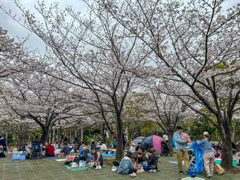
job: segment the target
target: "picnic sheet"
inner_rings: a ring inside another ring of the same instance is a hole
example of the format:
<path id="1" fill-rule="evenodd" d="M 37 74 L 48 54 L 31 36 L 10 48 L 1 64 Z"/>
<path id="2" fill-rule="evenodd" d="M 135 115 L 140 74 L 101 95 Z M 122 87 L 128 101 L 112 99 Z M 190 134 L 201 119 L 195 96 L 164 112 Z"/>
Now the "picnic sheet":
<path id="1" fill-rule="evenodd" d="M 72 168 L 68 168 L 71 166 L 67 165 L 62 165 L 72 171 L 79 171 L 83 170 L 94 169 L 94 167 L 82 167 Z M 102 168 L 106 167 L 107 166 L 103 165 Z"/>
<path id="2" fill-rule="evenodd" d="M 67 160 L 65 159 L 56 159 L 56 161 L 61 162 L 63 162 Z"/>
<path id="3" fill-rule="evenodd" d="M 42 158 L 51 158 L 55 157 L 56 158 L 58 156 L 42 156 Z M 32 159 L 39 159 L 38 155 L 37 157 L 32 157 Z"/>
<path id="4" fill-rule="evenodd" d="M 116 154 L 117 153 L 111 154 L 101 153 L 103 157 L 104 156 L 115 156 Z M 93 155 L 92 154 L 88 154 L 89 157 L 93 157 Z M 82 154 L 81 157 L 83 156 Z"/>
<path id="5" fill-rule="evenodd" d="M 25 156 L 20 156 L 18 157 L 12 157 L 12 160 L 25 160 Z"/>
<path id="6" fill-rule="evenodd" d="M 169 161 L 167 162 L 173 164 L 177 165 L 179 163 L 176 161 Z M 184 161 L 182 161 L 182 166 L 185 166 Z"/>

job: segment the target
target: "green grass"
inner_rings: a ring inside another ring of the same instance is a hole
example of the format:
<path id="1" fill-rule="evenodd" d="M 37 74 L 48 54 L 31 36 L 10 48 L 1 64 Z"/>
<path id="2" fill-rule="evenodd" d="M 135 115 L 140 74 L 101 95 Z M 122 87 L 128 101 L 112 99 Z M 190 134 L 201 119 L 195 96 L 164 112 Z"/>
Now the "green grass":
<path id="1" fill-rule="evenodd" d="M 90 169 L 92 170 L 78 171 L 71 171 L 62 165 L 62 162 L 57 162 L 56 159 L 58 158 L 48 158 L 28 160 L 11 160 L 12 156 L 8 154 L 6 158 L 0 158 L 0 180 L 73 180 L 77 179 L 90 180 L 118 180 L 133 179 L 127 175 L 119 174 L 111 171 L 111 165 L 108 165 L 100 170 Z M 190 176 L 184 175 L 179 175 L 177 165 L 166 163 L 169 161 L 177 161 L 176 153 L 172 155 L 174 156 L 162 157 L 158 160 L 158 167 L 161 172 L 155 173 L 148 173 L 150 172 L 139 173 L 135 179 L 144 180 L 179 180 Z M 240 180 L 240 174 L 236 174 L 226 173 L 220 176 L 214 171 L 214 177 L 211 178 L 211 180 Z M 205 171 L 196 176 L 207 180 Z M 115 157 L 104 157 L 104 159 L 108 159 L 108 163 L 113 163 Z"/>

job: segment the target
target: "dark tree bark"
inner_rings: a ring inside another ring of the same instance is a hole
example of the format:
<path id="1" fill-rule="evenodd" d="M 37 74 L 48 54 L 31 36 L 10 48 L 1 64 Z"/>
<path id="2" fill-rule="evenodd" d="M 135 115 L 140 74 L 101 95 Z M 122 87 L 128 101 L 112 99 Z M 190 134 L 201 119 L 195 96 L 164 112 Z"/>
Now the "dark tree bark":
<path id="1" fill-rule="evenodd" d="M 119 113 L 117 119 L 118 119 L 117 124 L 117 129 L 116 144 L 116 160 L 120 160 L 122 159 L 124 155 L 123 154 L 123 125 L 121 120 L 121 116 Z"/>

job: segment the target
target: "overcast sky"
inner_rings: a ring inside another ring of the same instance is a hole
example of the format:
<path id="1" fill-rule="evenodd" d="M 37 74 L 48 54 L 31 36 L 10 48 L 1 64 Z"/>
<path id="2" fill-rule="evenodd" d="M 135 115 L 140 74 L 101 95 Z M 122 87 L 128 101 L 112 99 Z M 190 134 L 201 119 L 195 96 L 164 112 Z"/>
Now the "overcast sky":
<path id="1" fill-rule="evenodd" d="M 27 30 L 7 15 L 1 10 L 0 11 L 0 26 L 4 29 L 8 30 L 8 33 L 10 37 L 15 38 L 16 36 L 21 37 L 26 37 L 29 33 L 31 36 L 29 40 L 25 45 L 34 49 L 37 48 L 41 51 L 39 52 L 44 52 L 45 46 L 41 39 L 36 36 L 36 35 L 32 34 Z M 45 0 L 45 4 L 48 6 L 53 2 L 59 2 L 59 7 L 63 9 L 69 5 L 73 7 L 73 9 L 80 11 L 83 13 L 87 10 L 86 9 L 85 4 L 80 0 Z M 0 0 L 0 5 L 2 4 L 4 5 L 6 9 L 10 9 L 13 13 L 18 15 L 19 17 L 21 13 L 20 13 L 19 9 L 14 5 L 14 0 Z M 23 4 L 21 5 L 27 9 L 30 9 L 31 12 L 35 12 L 35 16 L 37 17 L 40 15 L 34 10 L 34 5 L 36 5 L 38 0 L 21 0 L 19 1 Z M 223 7 L 225 9 L 226 9 L 232 6 L 233 4 L 240 3 L 240 0 L 225 0 Z M 187 1 L 189 0 L 184 0 Z"/>

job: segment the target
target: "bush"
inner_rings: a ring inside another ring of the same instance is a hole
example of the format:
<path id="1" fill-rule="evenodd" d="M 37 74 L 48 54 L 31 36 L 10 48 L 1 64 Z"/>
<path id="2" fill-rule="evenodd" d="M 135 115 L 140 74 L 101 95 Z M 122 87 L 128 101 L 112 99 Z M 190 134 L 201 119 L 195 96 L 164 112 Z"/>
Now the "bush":
<path id="1" fill-rule="evenodd" d="M 95 141 L 99 141 L 99 138 L 91 138 L 87 139 L 85 143 L 88 145 L 89 145 L 91 140 L 93 139 Z"/>

